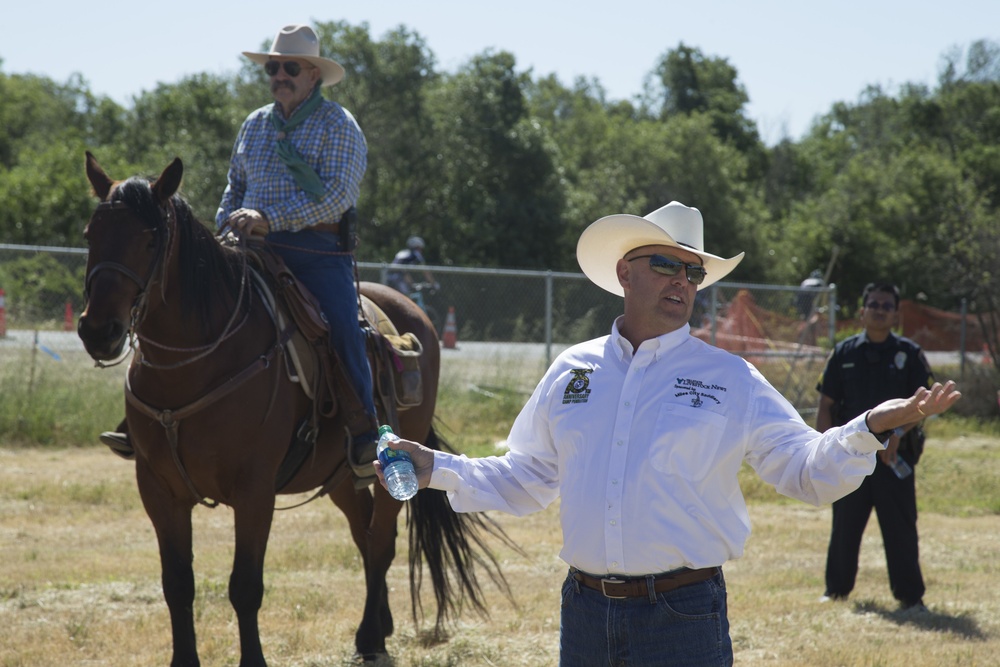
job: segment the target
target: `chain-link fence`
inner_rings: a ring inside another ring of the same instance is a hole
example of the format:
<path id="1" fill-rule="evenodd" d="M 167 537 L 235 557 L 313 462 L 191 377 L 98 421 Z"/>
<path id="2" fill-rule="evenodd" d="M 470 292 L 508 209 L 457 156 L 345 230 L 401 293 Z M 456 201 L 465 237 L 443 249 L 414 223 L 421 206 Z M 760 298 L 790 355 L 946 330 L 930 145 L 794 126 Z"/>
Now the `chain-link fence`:
<path id="1" fill-rule="evenodd" d="M 418 297 L 441 335 L 450 317 L 455 325 L 454 338 L 459 343 L 490 344 L 510 350 L 531 348 L 545 364 L 569 344 L 607 334 L 613 319 L 622 312 L 622 299 L 605 292 L 577 273 L 429 266 L 436 288 L 425 285 Z M 833 340 L 835 288 L 807 288 L 729 283 L 718 283 L 698 293 L 691 329 L 702 339 L 749 358 L 804 413 L 816 402 L 811 387 Z M 75 321 L 84 306 L 82 293 L 87 255 L 85 249 L 0 245 L 1 332 L 7 342 L 31 340 L 53 347 L 75 344 Z M 388 264 L 362 263 L 358 266 L 360 280 L 385 283 L 389 268 Z M 424 266 L 410 271 L 415 280 L 424 281 Z"/>

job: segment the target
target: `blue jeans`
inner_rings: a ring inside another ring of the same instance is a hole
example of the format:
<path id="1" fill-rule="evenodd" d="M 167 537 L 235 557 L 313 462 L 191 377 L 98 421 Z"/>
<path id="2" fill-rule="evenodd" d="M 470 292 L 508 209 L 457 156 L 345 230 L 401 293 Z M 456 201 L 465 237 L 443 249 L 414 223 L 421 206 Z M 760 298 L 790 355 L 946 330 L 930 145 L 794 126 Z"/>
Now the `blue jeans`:
<path id="1" fill-rule="evenodd" d="M 563 584 L 560 633 L 560 667 L 728 667 L 734 664 L 727 613 L 727 600 L 724 578 L 720 569 L 719 574 L 709 580 L 655 595 L 655 604 L 648 597 L 615 599 L 605 597 L 602 592 L 583 586 L 569 574 Z"/>
<path id="2" fill-rule="evenodd" d="M 364 334 L 358 323 L 358 298 L 354 276 L 352 255 L 342 252 L 339 236 L 329 232 L 319 232 L 307 229 L 297 232 L 282 231 L 270 233 L 267 238 L 292 272 L 318 300 L 330 326 L 330 333 L 333 347 L 345 367 L 347 373 L 370 415 L 375 415 L 372 378 L 365 347 Z"/>

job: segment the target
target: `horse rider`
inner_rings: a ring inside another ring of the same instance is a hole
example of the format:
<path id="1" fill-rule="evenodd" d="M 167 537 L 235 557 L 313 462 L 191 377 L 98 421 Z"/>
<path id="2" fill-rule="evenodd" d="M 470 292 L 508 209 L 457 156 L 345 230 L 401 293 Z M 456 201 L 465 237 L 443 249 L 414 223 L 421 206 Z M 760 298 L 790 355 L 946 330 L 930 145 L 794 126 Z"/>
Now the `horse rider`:
<path id="1" fill-rule="evenodd" d="M 338 83 L 345 75 L 341 64 L 321 56 L 318 36 L 307 25 L 288 25 L 279 30 L 268 52 L 242 52 L 248 59 L 263 66 L 274 102 L 251 112 L 240 129 L 232 151 L 227 184 L 215 220 L 220 231 L 231 230 L 246 235 L 263 235 L 301 283 L 317 298 L 330 325 L 331 343 L 368 415 L 366 427 L 352 434 L 349 460 L 356 471 L 370 470 L 377 440 L 377 420 L 373 397 L 373 383 L 365 349 L 364 332 L 358 324 L 358 295 L 354 280 L 353 215 L 367 163 L 367 142 L 355 118 L 338 103 L 324 98 L 321 89 Z M 100 439 L 117 453 L 128 458 L 135 455 L 125 433 L 104 433 Z"/>
<path id="2" fill-rule="evenodd" d="M 397 267 L 411 265 L 426 265 L 423 254 L 425 243 L 422 237 L 414 235 L 407 239 L 405 248 L 396 253 L 391 263 L 392 267 Z M 392 268 L 387 274 L 387 284 L 403 294 L 410 296 L 415 291 L 413 278 L 408 271 L 397 268 Z M 423 273 L 427 283 L 438 289 L 438 284 L 429 270 L 424 269 Z"/>

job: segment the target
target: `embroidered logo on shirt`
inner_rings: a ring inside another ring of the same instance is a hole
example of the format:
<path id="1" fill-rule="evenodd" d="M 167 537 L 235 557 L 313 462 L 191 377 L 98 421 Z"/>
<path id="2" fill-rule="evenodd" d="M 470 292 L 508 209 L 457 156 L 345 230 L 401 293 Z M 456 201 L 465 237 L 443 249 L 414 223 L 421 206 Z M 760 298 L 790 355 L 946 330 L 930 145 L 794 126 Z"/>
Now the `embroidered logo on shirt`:
<path id="1" fill-rule="evenodd" d="M 589 399 L 590 392 L 588 375 L 593 372 L 593 369 L 572 369 L 573 376 L 564 391 L 563 404 L 586 403 Z"/>
<path id="2" fill-rule="evenodd" d="M 704 403 L 703 399 L 708 399 L 719 405 L 721 401 L 717 394 L 727 392 L 728 388 L 714 384 L 707 384 L 700 380 L 689 378 L 676 378 L 674 386 L 676 390 L 675 397 L 691 396 L 691 405 L 694 407 L 701 407 Z"/>

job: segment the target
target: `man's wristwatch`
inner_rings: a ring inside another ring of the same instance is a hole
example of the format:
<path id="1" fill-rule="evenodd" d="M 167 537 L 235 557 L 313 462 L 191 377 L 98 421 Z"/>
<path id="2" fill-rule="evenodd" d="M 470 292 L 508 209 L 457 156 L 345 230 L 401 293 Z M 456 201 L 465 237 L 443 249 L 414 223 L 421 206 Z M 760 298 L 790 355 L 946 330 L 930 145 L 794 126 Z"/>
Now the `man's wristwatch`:
<path id="1" fill-rule="evenodd" d="M 901 427 L 897 427 L 894 429 L 876 433 L 869 430 L 880 443 L 885 444 L 892 435 L 896 435 L 900 439 L 906 433 L 905 429 Z"/>
<path id="2" fill-rule="evenodd" d="M 879 442 L 879 443 L 884 445 L 888 440 L 891 435 L 893 434 L 894 430 L 892 429 L 880 432 L 874 432 L 868 423 L 868 416 L 866 413 L 865 420 L 865 424 L 869 431 Z"/>

